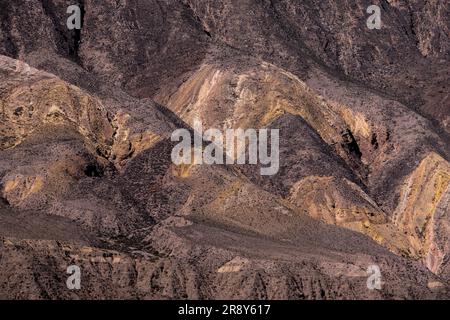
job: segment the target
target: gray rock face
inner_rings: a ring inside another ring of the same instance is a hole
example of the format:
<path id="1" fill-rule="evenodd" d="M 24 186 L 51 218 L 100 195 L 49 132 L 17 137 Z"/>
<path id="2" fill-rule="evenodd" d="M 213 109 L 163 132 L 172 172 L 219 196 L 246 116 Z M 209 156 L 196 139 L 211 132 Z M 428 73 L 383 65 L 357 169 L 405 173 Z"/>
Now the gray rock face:
<path id="1" fill-rule="evenodd" d="M 0 1 L 0 299 L 104 299 L 416 299 L 449 298 L 450 103 L 448 91 L 450 76 L 450 4 L 445 1 L 380 1 L 382 28 L 370 30 L 366 25 L 368 0 L 319 1 L 195 0 L 78 0 L 83 28 L 71 31 L 66 27 L 67 7 L 75 3 L 66 0 Z M 275 176 L 261 176 L 259 165 L 175 165 L 171 159 L 171 133 L 178 128 L 192 129 L 194 119 L 200 118 L 207 128 L 280 128 L 280 170 Z M 83 280 L 79 291 L 66 288 L 67 266 L 80 266 Z M 379 266 L 383 282 L 380 291 L 367 288 L 368 266 Z"/>

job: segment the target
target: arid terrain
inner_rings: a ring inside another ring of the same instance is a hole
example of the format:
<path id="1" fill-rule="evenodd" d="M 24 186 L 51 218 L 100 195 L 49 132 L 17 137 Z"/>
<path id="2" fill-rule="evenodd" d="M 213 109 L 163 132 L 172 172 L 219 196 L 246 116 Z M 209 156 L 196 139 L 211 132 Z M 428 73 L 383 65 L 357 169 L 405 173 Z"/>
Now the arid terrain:
<path id="1" fill-rule="evenodd" d="M 29 0 L 0 0 L 0 299 L 450 299 L 450 0 Z M 279 172 L 270 176 L 260 175 L 260 165 L 175 165 L 171 158 L 173 131 L 179 128 L 192 129 L 195 119 L 200 119 L 206 128 L 235 129 L 279 129 Z M 77 291 L 67 288 L 67 267 L 73 264 L 81 268 L 81 287 Z M 76 4 L 81 8 L 81 30 L 67 28 L 67 7 Z M 381 7 L 381 29 L 370 29 L 366 24 L 370 4 Z M 368 267 L 379 266 L 382 288 L 368 288 Z"/>

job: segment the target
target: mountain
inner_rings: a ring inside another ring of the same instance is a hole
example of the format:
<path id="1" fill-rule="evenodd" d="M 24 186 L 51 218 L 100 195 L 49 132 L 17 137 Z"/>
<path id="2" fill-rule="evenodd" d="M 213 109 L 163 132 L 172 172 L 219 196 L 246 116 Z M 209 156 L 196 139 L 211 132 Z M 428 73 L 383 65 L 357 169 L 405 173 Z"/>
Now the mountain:
<path id="1" fill-rule="evenodd" d="M 385 1 L 345 0 L 334 1 L 252 0 L 133 0 L 77 1 L 81 11 L 81 30 L 67 28 L 67 6 L 75 4 L 66 0 L 0 1 L 0 298 L 7 299 L 357 299 L 444 299 L 450 297 L 450 144 L 450 104 L 448 87 L 450 76 L 450 4 L 444 1 Z M 279 170 L 275 175 L 262 176 L 259 164 L 176 165 L 170 157 L 175 146 L 171 134 L 180 127 L 192 132 L 197 119 L 208 129 L 279 129 Z M 67 266 L 76 265 L 83 271 L 80 291 L 66 288 Z M 381 7 L 381 29 L 369 29 L 366 24 L 370 4 Z M 380 290 L 367 288 L 370 266 L 379 266 L 383 282 Z"/>

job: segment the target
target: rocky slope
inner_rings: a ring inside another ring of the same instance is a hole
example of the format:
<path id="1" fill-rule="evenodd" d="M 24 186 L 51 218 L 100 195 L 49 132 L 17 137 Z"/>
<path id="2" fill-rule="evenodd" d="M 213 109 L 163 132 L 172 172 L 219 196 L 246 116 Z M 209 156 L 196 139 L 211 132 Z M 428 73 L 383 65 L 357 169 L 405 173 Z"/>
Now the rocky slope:
<path id="1" fill-rule="evenodd" d="M 79 1 L 83 21 L 81 30 L 66 29 L 68 0 L 0 1 L 0 298 L 19 299 L 133 298 L 138 299 L 186 298 L 341 299 L 407 299 L 448 298 L 450 277 L 449 212 L 450 187 L 449 20 L 449 4 L 444 1 L 374 1 L 381 6 L 382 30 L 369 30 L 366 26 L 368 0 L 319 1 L 193 0 L 131 0 Z M 177 128 L 190 128 L 197 118 L 208 128 L 280 128 L 280 170 L 275 176 L 261 176 L 258 165 L 174 165 L 171 160 L 171 133 Z M 66 267 L 75 264 L 82 268 L 82 290 L 66 289 Z M 383 283 L 381 291 L 366 288 L 368 266 L 379 265 Z"/>

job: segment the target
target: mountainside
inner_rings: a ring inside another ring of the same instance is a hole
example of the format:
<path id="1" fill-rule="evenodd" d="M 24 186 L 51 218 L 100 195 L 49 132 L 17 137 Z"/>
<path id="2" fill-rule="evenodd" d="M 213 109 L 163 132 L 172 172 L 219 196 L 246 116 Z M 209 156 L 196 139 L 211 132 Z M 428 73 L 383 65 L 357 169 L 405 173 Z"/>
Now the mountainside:
<path id="1" fill-rule="evenodd" d="M 67 7 L 78 2 L 61 0 L 0 0 L 0 299 L 107 299 L 436 299 L 450 298 L 450 51 L 450 2 L 439 0 L 341 0 L 337 1 L 251 0 L 80 0 L 82 29 L 67 29 Z M 192 132 L 198 119 L 205 129 L 279 129 L 279 169 L 275 175 L 261 175 L 261 164 L 175 164 L 170 157 L 175 144 L 170 135 L 182 127 Z M 82 270 L 80 290 L 68 290 L 66 267 L 77 264 Z M 368 29 L 366 9 L 373 3 L 381 7 L 381 29 Z M 378 265 L 382 276 L 382 289 L 368 289 L 368 267 Z"/>

